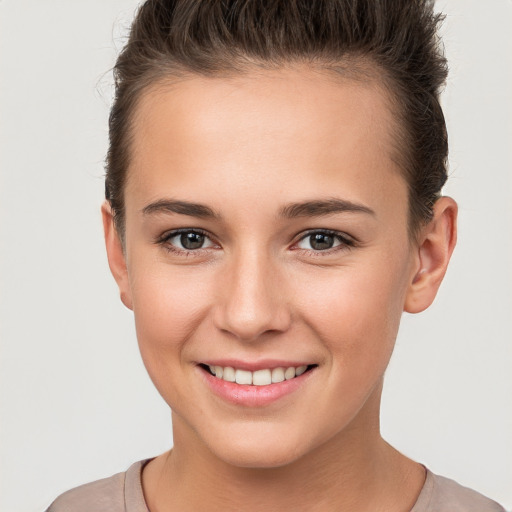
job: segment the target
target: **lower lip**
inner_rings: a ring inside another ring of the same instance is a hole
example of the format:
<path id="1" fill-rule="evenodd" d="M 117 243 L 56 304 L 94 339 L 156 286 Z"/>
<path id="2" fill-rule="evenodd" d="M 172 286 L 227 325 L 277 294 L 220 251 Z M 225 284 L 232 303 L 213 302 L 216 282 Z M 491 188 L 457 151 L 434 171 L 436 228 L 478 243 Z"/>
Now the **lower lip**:
<path id="1" fill-rule="evenodd" d="M 214 393 L 229 402 L 237 405 L 249 407 L 261 407 L 272 403 L 294 392 L 304 385 L 309 379 L 316 368 L 311 369 L 299 376 L 289 380 L 262 386 L 248 385 L 243 385 L 223 380 L 212 375 L 207 371 L 198 366 L 198 370 L 203 374 L 207 384 Z"/>

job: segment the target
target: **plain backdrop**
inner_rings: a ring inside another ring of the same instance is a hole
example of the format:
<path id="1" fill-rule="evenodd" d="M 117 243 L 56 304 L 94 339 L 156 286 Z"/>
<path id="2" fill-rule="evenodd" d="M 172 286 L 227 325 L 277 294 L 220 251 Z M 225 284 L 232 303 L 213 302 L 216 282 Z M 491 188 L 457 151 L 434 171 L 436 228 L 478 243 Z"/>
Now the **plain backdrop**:
<path id="1" fill-rule="evenodd" d="M 162 453 L 172 445 L 170 412 L 149 381 L 138 353 L 131 313 L 122 306 L 105 258 L 99 210 L 103 192 L 103 161 L 107 146 L 107 119 L 112 91 L 110 70 L 138 2 L 131 0 L 0 0 L 1 104 L 0 251 L 1 265 L 0 302 L 1 456 L 0 511 L 5 512 L 41 512 L 60 493 L 76 485 L 126 470 L 132 462 Z M 451 72 L 443 99 L 450 137 L 450 182 L 444 191 L 460 202 L 460 241 L 435 305 L 421 315 L 405 315 L 387 378 L 383 401 L 382 428 L 385 438 L 410 457 L 512 508 L 512 48 L 512 2 L 508 0 L 441 0 L 436 6 L 447 15 L 443 31 Z"/>

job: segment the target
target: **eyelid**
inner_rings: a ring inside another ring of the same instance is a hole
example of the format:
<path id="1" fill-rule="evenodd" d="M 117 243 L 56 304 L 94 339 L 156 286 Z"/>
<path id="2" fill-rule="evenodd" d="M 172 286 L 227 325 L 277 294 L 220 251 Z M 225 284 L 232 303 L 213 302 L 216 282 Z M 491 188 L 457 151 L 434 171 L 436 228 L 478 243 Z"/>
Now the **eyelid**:
<path id="1" fill-rule="evenodd" d="M 218 245 L 210 233 L 201 228 L 177 228 L 164 232 L 163 234 L 156 238 L 155 243 L 162 246 L 171 252 L 187 254 L 199 253 L 205 250 L 209 249 Z M 207 247 L 203 247 L 196 249 L 186 249 L 175 246 L 168 241 L 173 238 L 184 233 L 192 233 L 190 232 L 202 235 L 209 240 L 212 245 Z"/>
<path id="2" fill-rule="evenodd" d="M 300 233 L 293 244 L 292 248 L 305 239 L 314 234 L 319 233 L 334 236 L 340 243 L 340 244 L 331 248 L 323 250 L 305 249 L 296 247 L 295 250 L 299 250 L 311 252 L 319 255 L 324 254 L 329 254 L 337 250 L 349 249 L 356 246 L 358 242 L 354 237 L 344 232 L 323 228 L 309 229 L 305 232 Z"/>
<path id="3" fill-rule="evenodd" d="M 175 236 L 183 233 L 187 233 L 191 232 L 198 233 L 206 237 L 211 238 L 211 236 L 208 232 L 201 228 L 197 228 L 189 227 L 191 228 L 177 228 L 166 231 L 157 237 L 155 241 L 158 243 L 159 242 L 165 241 Z"/>

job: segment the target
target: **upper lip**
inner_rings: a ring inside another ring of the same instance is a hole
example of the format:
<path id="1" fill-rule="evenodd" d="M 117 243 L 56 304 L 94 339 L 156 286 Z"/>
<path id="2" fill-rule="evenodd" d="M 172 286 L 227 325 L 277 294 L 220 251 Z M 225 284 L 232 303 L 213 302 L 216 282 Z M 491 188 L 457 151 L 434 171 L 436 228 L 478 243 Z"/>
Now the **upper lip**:
<path id="1" fill-rule="evenodd" d="M 280 367 L 286 368 L 293 367 L 308 366 L 314 364 L 311 361 L 307 362 L 287 360 L 269 359 L 265 359 L 254 361 L 250 361 L 234 359 L 210 359 L 208 360 L 201 361 L 201 364 L 212 366 L 231 367 L 238 369 L 250 371 L 255 371 L 263 369 L 272 369 Z"/>

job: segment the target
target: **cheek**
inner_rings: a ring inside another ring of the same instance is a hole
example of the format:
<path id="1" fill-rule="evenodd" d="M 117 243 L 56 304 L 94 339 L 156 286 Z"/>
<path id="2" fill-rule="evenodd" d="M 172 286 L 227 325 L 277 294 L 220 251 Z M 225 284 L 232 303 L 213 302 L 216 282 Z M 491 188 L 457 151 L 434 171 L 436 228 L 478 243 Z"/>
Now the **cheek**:
<path id="1" fill-rule="evenodd" d="M 355 373 L 379 368 L 384 370 L 391 354 L 397 334 L 405 297 L 407 262 L 385 263 L 370 260 L 365 266 L 361 264 L 329 270 L 323 274 L 317 272 L 311 279 L 298 279 L 302 286 L 293 293 L 301 297 L 303 315 L 311 329 L 319 336 L 331 355 L 333 365 L 344 368 L 346 372 Z"/>
<path id="2" fill-rule="evenodd" d="M 152 264 L 147 262 L 138 261 L 132 266 L 130 276 L 137 337 L 142 357 L 147 369 L 155 384 L 163 374 L 169 380 L 170 367 L 181 364 L 184 352 L 197 327 L 201 324 L 208 309 L 207 299 L 210 287 L 205 275 L 196 269 L 192 272 L 186 267 L 178 268 L 162 263 Z"/>
<path id="3" fill-rule="evenodd" d="M 329 422 L 328 432 L 336 432 L 342 426 L 351 423 L 364 405 L 368 402 L 367 410 L 378 414 L 379 400 L 367 402 L 371 396 L 380 397 L 378 390 L 393 350 L 403 308 L 405 278 L 402 283 L 397 282 L 397 277 L 404 274 L 400 264 L 386 267 L 372 264 L 362 267 L 340 268 L 330 275 L 320 279 L 318 274 L 308 282 L 308 294 L 296 289 L 297 295 L 302 297 L 301 311 L 310 331 L 321 343 L 325 349 L 327 377 L 323 395 L 316 400 L 319 410 L 328 411 Z"/>

